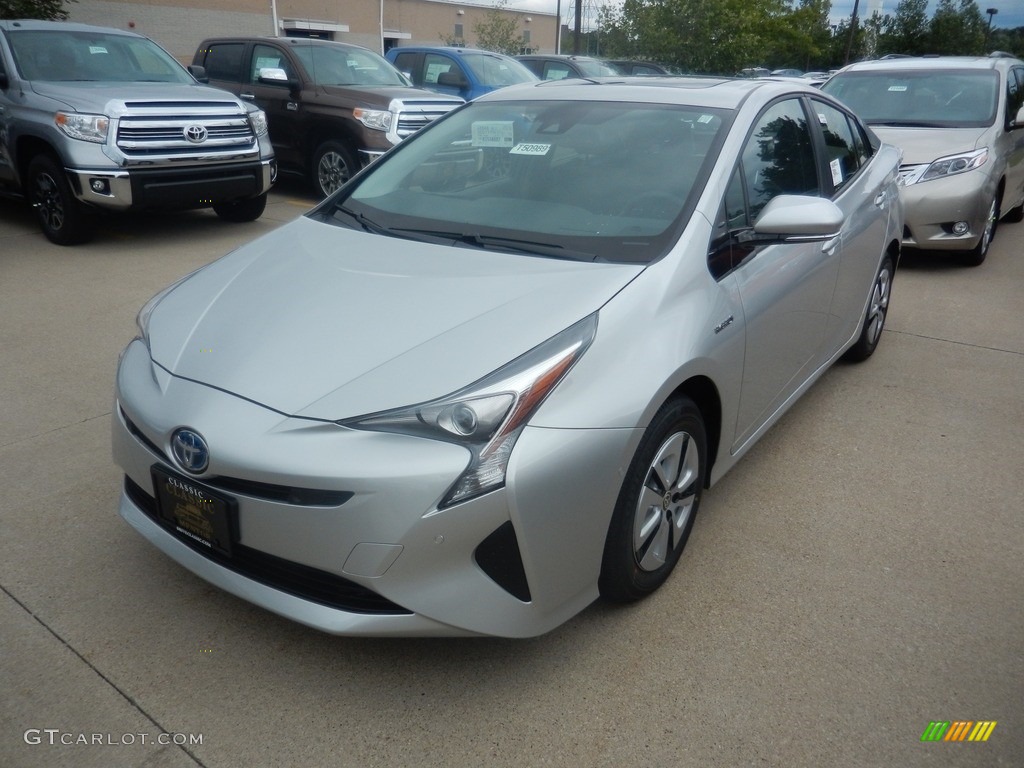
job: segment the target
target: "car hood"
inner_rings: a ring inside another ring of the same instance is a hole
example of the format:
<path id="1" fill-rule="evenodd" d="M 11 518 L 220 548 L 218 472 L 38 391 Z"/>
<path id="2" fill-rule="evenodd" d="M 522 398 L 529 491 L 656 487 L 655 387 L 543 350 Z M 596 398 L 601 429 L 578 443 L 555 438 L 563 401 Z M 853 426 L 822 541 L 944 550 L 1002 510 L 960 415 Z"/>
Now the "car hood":
<path id="1" fill-rule="evenodd" d="M 991 129 L 985 128 L 967 128 L 951 129 L 890 127 L 871 124 L 871 129 L 884 142 L 895 145 L 904 151 L 902 165 L 912 165 L 929 163 L 939 158 L 975 149 L 982 145 L 984 136 Z"/>
<path id="2" fill-rule="evenodd" d="M 356 85 L 344 86 L 321 85 L 318 90 L 327 97 L 344 100 L 358 99 L 369 105 L 386 108 L 393 99 L 401 99 L 406 102 L 424 101 L 437 103 L 442 102 L 450 102 L 454 106 L 461 105 L 465 101 L 458 97 L 438 93 L 409 86 L 396 85 L 390 86 L 372 85 L 360 86 Z"/>
<path id="3" fill-rule="evenodd" d="M 230 392 L 289 415 L 335 420 L 432 400 L 467 386 L 593 312 L 643 270 L 642 266 L 575 262 L 422 243 L 353 231 L 304 217 L 206 267 L 171 290 L 149 315 L 148 335 L 152 359 L 173 374 Z"/>
<path id="4" fill-rule="evenodd" d="M 30 85 L 36 93 L 66 104 L 70 110 L 78 112 L 104 114 L 116 116 L 124 112 L 124 103 L 135 101 L 157 102 L 162 101 L 177 102 L 192 101 L 240 103 L 234 95 L 226 91 L 198 84 L 87 82 L 64 83 L 35 81 Z"/>

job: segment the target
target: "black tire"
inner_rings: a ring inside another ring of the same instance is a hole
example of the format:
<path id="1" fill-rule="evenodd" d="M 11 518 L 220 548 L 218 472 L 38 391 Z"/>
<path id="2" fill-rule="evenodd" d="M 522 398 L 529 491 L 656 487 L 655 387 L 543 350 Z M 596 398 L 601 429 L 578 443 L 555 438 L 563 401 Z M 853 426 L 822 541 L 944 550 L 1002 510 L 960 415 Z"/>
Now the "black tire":
<path id="1" fill-rule="evenodd" d="M 886 255 L 881 264 L 872 285 L 872 291 L 859 336 L 855 344 L 846 351 L 843 358 L 851 362 L 861 362 L 870 357 L 876 349 L 886 322 L 894 272 L 894 263 L 891 256 Z"/>
<path id="2" fill-rule="evenodd" d="M 979 266 L 985 261 L 992 241 L 994 237 L 1000 216 L 1000 198 L 998 194 L 990 202 L 988 217 L 981 237 L 975 248 L 961 254 L 961 262 L 966 266 Z"/>
<path id="3" fill-rule="evenodd" d="M 265 193 L 256 197 L 228 203 L 219 203 L 214 205 L 213 209 L 220 218 L 230 222 L 250 222 L 259 218 L 264 212 L 267 202 L 267 194 Z"/>
<path id="4" fill-rule="evenodd" d="M 357 172 L 358 168 L 349 149 L 341 143 L 334 141 L 327 141 L 320 145 L 313 154 L 311 172 L 312 181 L 314 190 L 319 197 L 327 197 L 335 191 Z"/>
<path id="5" fill-rule="evenodd" d="M 669 401 L 658 411 L 644 435 L 628 470 L 614 510 L 605 545 L 599 583 L 600 594 L 613 602 L 632 602 L 649 595 L 664 583 L 677 563 L 691 532 L 703 492 L 707 465 L 707 444 L 705 427 L 700 411 L 691 400 L 681 397 Z"/>
<path id="6" fill-rule="evenodd" d="M 30 162 L 28 170 L 28 186 L 29 198 L 44 234 L 53 243 L 64 246 L 87 242 L 92 236 L 93 230 L 83 207 L 74 196 L 63 169 L 56 160 L 47 155 L 39 155 Z"/>
<path id="7" fill-rule="evenodd" d="M 1024 201 L 1021 204 L 1009 210 L 1003 218 L 1003 222 L 1014 223 L 1018 223 L 1024 220 Z"/>

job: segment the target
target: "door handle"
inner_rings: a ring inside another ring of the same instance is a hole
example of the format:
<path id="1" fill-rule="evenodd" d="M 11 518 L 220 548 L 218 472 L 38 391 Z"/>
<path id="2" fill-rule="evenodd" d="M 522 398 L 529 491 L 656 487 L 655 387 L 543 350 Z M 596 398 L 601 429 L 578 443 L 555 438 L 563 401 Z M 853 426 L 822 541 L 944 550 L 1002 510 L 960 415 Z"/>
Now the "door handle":
<path id="1" fill-rule="evenodd" d="M 884 191 L 880 191 L 876 196 L 874 200 L 874 205 L 880 208 L 884 206 L 887 200 L 887 193 Z"/>
<path id="2" fill-rule="evenodd" d="M 241 93 L 239 94 L 240 98 L 248 100 L 254 100 L 255 98 L 255 94 L 251 93 Z"/>

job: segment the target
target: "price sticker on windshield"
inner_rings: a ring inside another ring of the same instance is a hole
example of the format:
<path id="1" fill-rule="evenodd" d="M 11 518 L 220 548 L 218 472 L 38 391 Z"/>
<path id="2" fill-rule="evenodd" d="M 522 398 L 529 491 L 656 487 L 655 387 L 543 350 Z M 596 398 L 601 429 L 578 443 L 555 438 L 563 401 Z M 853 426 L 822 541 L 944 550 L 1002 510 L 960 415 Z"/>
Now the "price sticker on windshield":
<path id="1" fill-rule="evenodd" d="M 521 143 L 510 149 L 510 154 L 538 156 L 545 156 L 551 149 L 551 144 L 527 143 Z"/>
<path id="2" fill-rule="evenodd" d="M 513 147 L 513 121 L 479 121 L 472 124 L 471 131 L 472 147 Z"/>

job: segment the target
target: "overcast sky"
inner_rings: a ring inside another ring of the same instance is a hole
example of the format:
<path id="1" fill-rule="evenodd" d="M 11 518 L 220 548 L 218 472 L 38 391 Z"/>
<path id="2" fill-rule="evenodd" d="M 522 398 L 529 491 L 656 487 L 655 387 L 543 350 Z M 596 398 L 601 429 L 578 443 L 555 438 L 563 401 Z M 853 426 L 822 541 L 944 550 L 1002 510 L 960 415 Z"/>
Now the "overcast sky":
<path id="1" fill-rule="evenodd" d="M 1014 28 L 1024 26 L 1024 0 L 977 0 L 979 7 L 984 15 L 988 8 L 994 8 L 999 11 L 993 18 L 993 28 Z M 557 0 L 510 0 L 508 7 L 512 9 L 552 13 L 556 13 Z M 883 13 L 893 13 L 899 0 L 860 0 L 859 11 L 861 18 L 867 18 L 877 6 Z M 832 0 L 832 21 L 837 22 L 852 15 L 854 0 Z M 562 0 L 561 7 L 562 13 L 567 22 L 570 21 L 574 0 Z M 596 8 L 603 4 L 606 0 L 589 0 Z M 929 0 L 929 15 L 934 11 L 936 0 Z M 471 0 L 475 3 L 488 4 L 487 0 Z M 585 8 L 588 0 L 584 0 Z"/>

